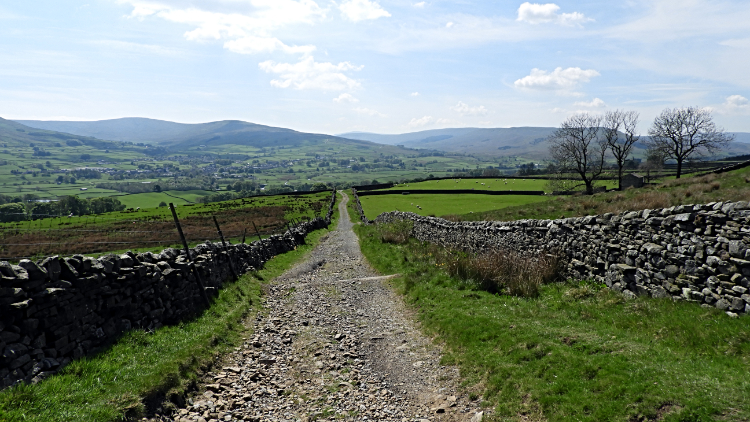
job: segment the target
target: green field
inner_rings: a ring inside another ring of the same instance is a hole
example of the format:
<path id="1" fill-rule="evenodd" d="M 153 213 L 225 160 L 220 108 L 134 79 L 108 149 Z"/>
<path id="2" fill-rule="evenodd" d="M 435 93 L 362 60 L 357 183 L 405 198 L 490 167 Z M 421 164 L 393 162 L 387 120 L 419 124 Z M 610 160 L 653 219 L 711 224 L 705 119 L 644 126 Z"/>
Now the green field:
<path id="1" fill-rule="evenodd" d="M 441 180 L 431 180 L 414 183 L 406 183 L 398 184 L 391 188 L 384 190 L 423 189 L 436 189 L 447 190 L 445 189 L 467 190 L 471 189 L 476 190 L 501 191 L 511 190 L 528 191 L 538 191 L 551 192 L 551 188 L 548 181 L 543 179 L 516 179 L 499 177 L 497 178 L 483 178 L 479 179 L 465 178 L 461 178 Z M 599 185 L 611 189 L 617 187 L 617 181 L 607 180 L 601 181 Z"/>
<path id="2" fill-rule="evenodd" d="M 549 202 L 527 205 L 521 205 L 475 213 L 464 212 L 458 218 L 469 221 L 493 220 L 508 221 L 520 219 L 553 219 L 647 209 L 659 209 L 684 204 L 701 204 L 717 201 L 750 201 L 750 167 L 721 174 L 710 174 L 698 177 L 666 178 L 663 183 L 638 189 L 632 189 L 587 195 L 550 197 Z"/>
<path id="3" fill-rule="evenodd" d="M 360 196 L 360 201 L 366 216 L 372 220 L 383 212 L 394 211 L 407 211 L 427 216 L 441 216 L 455 214 L 475 213 L 515 206 L 542 203 L 549 200 L 550 196 L 510 195 L 497 195 L 463 194 L 452 195 L 444 194 L 412 194 L 408 195 L 395 194 L 387 195 Z M 417 208 L 418 204 L 422 209 Z"/>
<path id="4" fill-rule="evenodd" d="M 158 207 L 161 202 L 170 203 L 177 205 L 182 205 L 192 203 L 196 203 L 200 197 L 213 193 L 210 191 L 195 190 L 193 191 L 168 191 L 136 194 L 122 195 L 116 195 L 116 198 L 129 208 L 153 208 Z"/>

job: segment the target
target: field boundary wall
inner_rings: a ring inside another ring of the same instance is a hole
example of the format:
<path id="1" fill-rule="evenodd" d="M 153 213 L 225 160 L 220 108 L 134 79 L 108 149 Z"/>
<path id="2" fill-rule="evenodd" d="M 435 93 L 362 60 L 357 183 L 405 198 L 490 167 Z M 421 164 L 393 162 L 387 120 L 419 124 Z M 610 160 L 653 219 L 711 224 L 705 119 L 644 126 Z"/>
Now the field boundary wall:
<path id="1" fill-rule="evenodd" d="M 95 258 L 78 255 L 70 257 L 51 256 L 37 261 L 23 260 L 16 265 L 0 261 L 0 389 L 21 382 L 36 382 L 52 374 L 73 360 L 103 350 L 128 330 L 135 328 L 152 330 L 192 318 L 205 309 L 205 304 L 184 250 L 168 248 L 159 253 L 128 253 Z M 337 193 L 333 191 L 326 216 L 297 224 L 282 234 L 245 244 L 228 245 L 226 250 L 221 244 L 208 241 L 189 250 L 208 297 L 213 297 L 232 277 L 230 265 L 240 274 L 259 269 L 274 256 L 290 251 L 303 244 L 308 233 L 330 225 Z"/>
<path id="2" fill-rule="evenodd" d="M 706 307 L 716 307 L 733 317 L 750 312 L 750 204 L 746 202 L 720 202 L 590 216 L 552 220 L 537 220 L 465 222 L 453 222 L 443 219 L 396 211 L 381 214 L 374 222 L 365 218 L 355 193 L 355 203 L 366 224 L 408 220 L 414 223 L 412 236 L 419 240 L 476 253 L 494 249 L 508 249 L 533 256 L 554 251 L 567 257 L 566 276 L 578 279 L 593 279 L 630 298 L 645 296 L 691 302 Z"/>

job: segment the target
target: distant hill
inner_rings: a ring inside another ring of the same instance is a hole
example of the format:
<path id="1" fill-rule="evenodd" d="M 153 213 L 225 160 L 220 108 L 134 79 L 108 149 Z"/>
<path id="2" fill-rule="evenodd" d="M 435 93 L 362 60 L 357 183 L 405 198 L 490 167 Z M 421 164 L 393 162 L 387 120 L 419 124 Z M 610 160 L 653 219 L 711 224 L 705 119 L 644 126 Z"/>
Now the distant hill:
<path id="1" fill-rule="evenodd" d="M 366 140 L 347 139 L 331 135 L 306 133 L 283 128 L 274 127 L 234 120 L 195 124 L 187 124 L 144 118 L 123 118 L 98 121 L 44 121 L 20 120 L 16 122 L 34 128 L 66 132 L 74 135 L 92 137 L 114 141 L 121 141 L 137 143 L 156 144 L 172 150 L 179 150 L 203 145 L 207 147 L 229 144 L 245 145 L 255 147 L 296 146 L 318 142 L 333 141 L 365 147 L 381 147 Z"/>
<path id="2" fill-rule="evenodd" d="M 746 143 L 750 143 L 750 133 L 742 132 L 731 132 L 729 133 L 735 136 L 735 141 L 737 142 Z"/>
<path id="3" fill-rule="evenodd" d="M 515 128 L 456 128 L 431 130 L 395 135 L 385 135 L 357 132 L 347 133 L 338 135 L 346 138 L 367 140 L 380 143 L 404 145 L 405 147 L 430 149 L 475 155 L 494 156 L 524 156 L 530 158 L 542 158 L 546 156 L 548 147 L 544 141 L 556 128 L 547 127 L 519 127 Z"/>
<path id="4" fill-rule="evenodd" d="M 26 148 L 33 146 L 40 148 L 75 148 L 81 146 L 86 146 L 101 149 L 115 149 L 123 147 L 121 143 L 104 140 L 88 136 L 84 136 L 30 127 L 17 122 L 0 118 L 0 146 L 4 148 Z"/>
<path id="5" fill-rule="evenodd" d="M 548 156 L 548 145 L 544 140 L 557 129 L 553 127 L 517 127 L 513 128 L 458 128 L 430 130 L 401 134 L 387 135 L 363 132 L 351 132 L 338 135 L 347 138 L 365 140 L 391 145 L 401 145 L 412 148 L 422 148 L 450 152 L 458 152 L 471 155 L 486 156 L 519 156 L 532 159 L 544 158 Z M 723 155 L 738 155 L 750 152 L 750 133 L 735 132 L 735 141 Z M 635 146 L 634 156 L 642 157 L 645 151 L 645 145 L 638 142 Z"/>
<path id="6" fill-rule="evenodd" d="M 548 146 L 545 140 L 556 128 L 550 127 L 476 128 L 455 128 L 430 130 L 401 134 L 388 135 L 362 132 L 351 132 L 338 135 L 316 134 L 234 120 L 230 120 L 196 124 L 187 124 L 144 118 L 123 118 L 108 120 L 82 122 L 78 121 L 43 121 L 21 120 L 16 122 L 33 128 L 66 133 L 82 137 L 138 143 L 157 144 L 171 151 L 175 151 L 202 146 L 210 147 L 231 144 L 256 147 L 295 147 L 333 141 L 339 143 L 366 148 L 372 147 L 374 143 L 393 146 L 387 150 L 389 154 L 406 152 L 395 146 L 459 153 L 487 157 L 518 156 L 536 160 L 548 157 Z M 750 133 L 734 133 L 737 141 L 726 151 L 726 155 L 750 154 Z M 645 147 L 641 144 L 636 144 L 635 157 L 642 157 Z"/>
<path id="7" fill-rule="evenodd" d="M 122 118 L 118 119 L 95 121 L 53 121 L 19 120 L 17 122 L 30 127 L 73 134 L 83 136 L 95 137 L 101 139 L 139 143 L 159 143 L 165 140 L 172 139 L 192 132 L 194 127 L 199 125 L 184 124 L 145 118 Z"/>

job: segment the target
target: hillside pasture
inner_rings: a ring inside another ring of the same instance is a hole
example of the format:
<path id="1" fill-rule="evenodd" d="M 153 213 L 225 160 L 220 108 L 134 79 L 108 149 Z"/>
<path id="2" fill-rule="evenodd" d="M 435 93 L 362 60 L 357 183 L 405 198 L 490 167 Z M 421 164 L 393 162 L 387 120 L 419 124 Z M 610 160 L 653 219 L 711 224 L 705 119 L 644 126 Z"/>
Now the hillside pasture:
<path id="1" fill-rule="evenodd" d="M 411 183 L 402 183 L 385 190 L 422 189 L 459 190 L 504 191 L 510 190 L 527 191 L 543 191 L 548 193 L 552 190 L 548 180 L 544 179 L 520 179 L 499 177 L 497 178 L 462 178 L 439 180 L 429 180 L 421 182 Z M 599 185 L 611 189 L 617 187 L 617 181 L 609 180 L 601 181 Z"/>
<path id="2" fill-rule="evenodd" d="M 524 205 L 531 206 L 549 201 L 550 196 L 516 195 L 501 195 L 459 194 L 454 195 L 444 194 L 413 194 L 407 195 L 395 194 L 393 195 L 376 195 L 359 197 L 366 216 L 370 219 L 374 219 L 383 212 L 394 211 L 406 211 L 428 216 L 443 216 L 453 214 L 459 214 L 476 213 L 500 209 L 507 207 Z"/>
<path id="3" fill-rule="evenodd" d="M 513 206 L 476 213 L 464 213 L 456 218 L 468 221 L 495 220 L 506 221 L 521 219 L 554 219 L 638 210 L 664 208 L 678 205 L 707 203 L 715 201 L 750 201 L 750 167 L 721 174 L 666 179 L 663 183 L 638 189 L 631 189 L 588 195 L 556 197 L 545 203 L 537 205 L 520 204 Z"/>

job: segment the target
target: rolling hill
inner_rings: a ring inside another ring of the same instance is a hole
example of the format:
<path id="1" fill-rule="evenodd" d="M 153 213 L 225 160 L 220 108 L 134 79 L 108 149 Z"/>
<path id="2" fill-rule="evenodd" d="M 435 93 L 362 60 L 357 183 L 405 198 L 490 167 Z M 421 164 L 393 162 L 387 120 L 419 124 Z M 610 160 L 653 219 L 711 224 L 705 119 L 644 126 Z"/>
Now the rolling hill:
<path id="1" fill-rule="evenodd" d="M 30 127 L 17 122 L 0 118 L 0 145 L 4 148 L 35 148 L 40 151 L 46 151 L 59 154 L 61 150 L 87 152 L 85 147 L 96 149 L 116 149 L 121 150 L 127 147 L 127 144 L 92 137 Z M 145 150 L 142 148 L 128 148 L 134 152 Z"/>
<path id="2" fill-rule="evenodd" d="M 29 127 L 53 131 L 63 132 L 79 136 L 92 137 L 113 141 L 121 141 L 137 143 L 156 144 L 177 151 L 200 146 L 210 147 L 230 144 L 256 147 L 299 146 L 305 144 L 327 141 L 334 141 L 366 147 L 382 147 L 365 140 L 347 139 L 330 135 L 306 133 L 283 128 L 274 127 L 234 120 L 230 120 L 196 124 L 188 124 L 143 118 L 123 118 L 98 121 L 46 121 L 20 120 L 16 122 Z M 397 150 L 406 151 L 401 148 L 394 147 L 392 153 Z"/>

